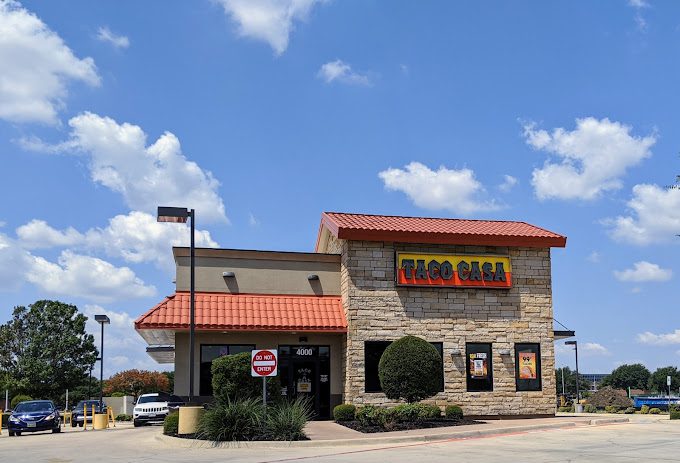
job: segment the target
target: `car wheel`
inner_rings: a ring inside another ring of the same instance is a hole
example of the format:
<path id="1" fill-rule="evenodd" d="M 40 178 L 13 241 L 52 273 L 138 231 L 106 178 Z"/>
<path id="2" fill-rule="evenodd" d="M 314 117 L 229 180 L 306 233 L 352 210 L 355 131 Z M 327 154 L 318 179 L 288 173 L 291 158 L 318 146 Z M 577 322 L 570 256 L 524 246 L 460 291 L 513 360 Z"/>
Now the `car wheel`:
<path id="1" fill-rule="evenodd" d="M 76 427 L 77 425 L 77 423 L 72 421 L 71 422 L 71 427 Z"/>
<path id="2" fill-rule="evenodd" d="M 21 435 L 21 432 L 17 431 L 16 433 L 15 431 L 15 435 L 18 437 L 22 436 Z"/>
<path id="3" fill-rule="evenodd" d="M 59 433 L 61 432 L 61 428 L 59 427 L 55 428 L 53 428 L 52 431 L 52 433 Z"/>
<path id="4" fill-rule="evenodd" d="M 8 433 L 10 437 L 11 437 L 15 436 L 15 432 L 13 431 L 9 431 Z"/>
<path id="5" fill-rule="evenodd" d="M 78 425 L 76 426 L 83 427 L 83 423 L 81 422 L 80 422 L 76 424 Z"/>
<path id="6" fill-rule="evenodd" d="M 138 427 L 142 426 L 142 423 L 141 423 L 136 420 L 135 419 L 133 423 L 134 427 Z"/>

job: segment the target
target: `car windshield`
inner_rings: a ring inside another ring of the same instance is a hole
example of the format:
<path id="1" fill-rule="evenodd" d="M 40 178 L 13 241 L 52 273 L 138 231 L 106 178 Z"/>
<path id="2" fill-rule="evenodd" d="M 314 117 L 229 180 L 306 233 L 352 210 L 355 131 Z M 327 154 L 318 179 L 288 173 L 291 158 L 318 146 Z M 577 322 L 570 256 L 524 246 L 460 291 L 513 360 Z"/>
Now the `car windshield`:
<path id="1" fill-rule="evenodd" d="M 36 402 L 27 402 L 21 403 L 17 405 L 14 411 L 17 413 L 45 412 L 53 412 L 53 406 L 51 402 L 47 401 L 38 401 Z"/>
<path id="2" fill-rule="evenodd" d="M 167 397 L 158 395 L 153 395 L 155 396 L 143 396 L 139 398 L 138 402 L 139 404 L 155 402 L 165 402 L 167 401 Z"/>

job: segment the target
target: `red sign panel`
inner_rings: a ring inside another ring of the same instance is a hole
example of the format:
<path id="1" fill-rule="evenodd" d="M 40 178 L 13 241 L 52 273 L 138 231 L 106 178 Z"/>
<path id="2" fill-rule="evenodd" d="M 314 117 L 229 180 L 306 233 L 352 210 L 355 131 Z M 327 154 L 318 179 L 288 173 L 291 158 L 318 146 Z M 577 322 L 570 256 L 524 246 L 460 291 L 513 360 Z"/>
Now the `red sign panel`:
<path id="1" fill-rule="evenodd" d="M 255 350 L 251 351 L 251 375 L 254 377 L 262 377 L 277 376 L 277 349 L 268 349 L 266 350 Z"/>

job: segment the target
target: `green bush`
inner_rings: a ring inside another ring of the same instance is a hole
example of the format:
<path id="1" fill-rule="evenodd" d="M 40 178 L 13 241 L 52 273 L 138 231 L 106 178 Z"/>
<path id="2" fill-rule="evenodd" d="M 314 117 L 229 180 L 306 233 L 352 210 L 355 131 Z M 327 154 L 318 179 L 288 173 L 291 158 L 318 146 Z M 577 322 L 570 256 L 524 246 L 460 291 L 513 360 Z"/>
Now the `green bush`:
<path id="1" fill-rule="evenodd" d="M 605 412 L 608 413 L 617 413 L 620 409 L 621 408 L 615 405 L 608 405 L 604 407 Z"/>
<path id="2" fill-rule="evenodd" d="M 299 397 L 292 401 L 282 401 L 275 405 L 267 408 L 264 422 L 265 426 L 265 431 L 264 435 L 267 440 L 282 441 L 289 441 L 300 440 L 306 437 L 303 431 L 307 423 L 311 418 L 313 414 L 313 407 L 309 399 Z"/>
<path id="3" fill-rule="evenodd" d="M 633 402 L 627 395 L 625 391 L 613 388 L 609 386 L 605 386 L 600 389 L 591 396 L 588 400 L 589 403 L 599 408 L 604 408 L 607 406 L 615 406 L 619 409 L 624 409 L 630 406 L 632 406 Z"/>
<path id="4" fill-rule="evenodd" d="M 119 414 L 115 417 L 115 421 L 130 421 L 133 419 L 132 415 L 124 414 Z"/>
<path id="5" fill-rule="evenodd" d="M 214 441 L 245 441 L 254 440 L 263 435 L 264 416 L 265 410 L 261 401 L 253 398 L 230 400 L 216 402 L 215 406 L 204 413 L 200 419 L 197 427 L 196 438 Z"/>
<path id="6" fill-rule="evenodd" d="M 670 413 L 670 419 L 673 420 L 680 420 L 680 410 L 671 410 Z"/>
<path id="7" fill-rule="evenodd" d="M 584 412 L 587 413 L 597 413 L 597 407 L 591 404 L 585 404 L 584 407 Z"/>
<path id="8" fill-rule="evenodd" d="M 174 412 L 167 415 L 164 420 L 163 427 L 163 432 L 165 435 L 169 435 L 173 436 L 177 435 L 178 431 L 179 414 L 178 412 Z"/>
<path id="9" fill-rule="evenodd" d="M 20 394 L 13 397 L 10 404 L 10 408 L 13 410 L 20 402 L 33 400 L 30 396 L 22 394 Z"/>
<path id="10" fill-rule="evenodd" d="M 430 421 L 436 420 L 441 418 L 441 411 L 438 406 L 429 404 L 415 403 L 417 404 L 401 404 L 386 410 L 388 418 L 396 422 L 407 422 Z"/>
<path id="11" fill-rule="evenodd" d="M 251 355 L 248 351 L 238 354 L 223 356 L 213 360 L 211 369 L 212 373 L 212 384 L 214 398 L 219 402 L 235 401 L 241 399 L 262 398 L 262 379 L 251 375 Z M 268 403 L 280 400 L 280 383 L 277 377 L 269 377 L 267 381 Z"/>
<path id="12" fill-rule="evenodd" d="M 445 407 L 445 415 L 447 419 L 452 419 L 459 420 L 463 419 L 464 416 L 463 411 L 461 407 L 457 405 L 450 405 Z"/>
<path id="13" fill-rule="evenodd" d="M 385 409 L 371 405 L 361 407 L 356 410 L 356 419 L 364 426 L 384 426 L 388 418 L 388 414 Z"/>
<path id="14" fill-rule="evenodd" d="M 655 407 L 649 409 L 649 414 L 660 414 L 661 412 L 661 410 L 659 408 Z"/>
<path id="15" fill-rule="evenodd" d="M 640 410 L 641 414 L 648 414 L 650 409 L 651 408 L 647 405 L 643 405 Z"/>
<path id="16" fill-rule="evenodd" d="M 381 387 L 388 398 L 395 400 L 405 400 L 410 404 L 433 396 L 438 392 L 441 384 L 442 360 L 438 352 L 429 342 L 414 336 L 406 336 L 391 343 L 385 350 L 379 362 L 378 370 Z"/>
<path id="17" fill-rule="evenodd" d="M 622 412 L 625 414 L 635 414 L 636 410 L 634 407 L 628 407 Z"/>
<path id="18" fill-rule="evenodd" d="M 572 404 L 572 406 L 566 406 L 558 407 L 558 412 L 573 413 L 575 412 L 575 408 Z"/>
<path id="19" fill-rule="evenodd" d="M 356 416 L 356 407 L 351 404 L 340 404 L 333 409 L 333 416 L 336 421 L 351 421 L 355 420 Z"/>
<path id="20" fill-rule="evenodd" d="M 438 406 L 431 404 L 414 404 L 418 412 L 418 421 L 430 421 L 437 420 L 441 419 L 442 414 L 441 410 Z"/>

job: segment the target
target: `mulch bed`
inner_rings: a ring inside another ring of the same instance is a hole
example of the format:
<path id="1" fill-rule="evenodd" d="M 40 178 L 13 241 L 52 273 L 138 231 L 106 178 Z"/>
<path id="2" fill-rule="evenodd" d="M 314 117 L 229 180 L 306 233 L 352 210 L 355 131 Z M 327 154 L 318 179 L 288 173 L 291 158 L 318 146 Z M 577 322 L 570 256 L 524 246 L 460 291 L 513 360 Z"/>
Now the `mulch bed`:
<path id="1" fill-rule="evenodd" d="M 364 433 L 373 433 L 397 431 L 434 428 L 456 426 L 461 426 L 479 424 L 483 424 L 483 422 L 464 418 L 459 420 L 450 420 L 444 419 L 433 421 L 411 422 L 402 422 L 390 424 L 389 429 L 378 426 L 364 426 L 358 421 L 338 421 L 336 423 L 357 431 Z"/>

